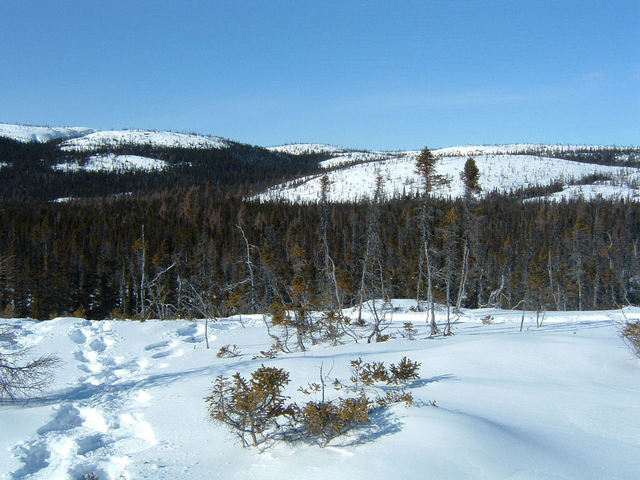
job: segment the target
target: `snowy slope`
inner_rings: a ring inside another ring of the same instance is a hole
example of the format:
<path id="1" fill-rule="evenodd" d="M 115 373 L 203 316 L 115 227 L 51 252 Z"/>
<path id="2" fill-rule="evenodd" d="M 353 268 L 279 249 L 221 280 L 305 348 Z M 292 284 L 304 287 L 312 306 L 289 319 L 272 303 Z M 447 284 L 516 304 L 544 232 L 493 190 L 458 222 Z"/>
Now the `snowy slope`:
<path id="1" fill-rule="evenodd" d="M 587 195 L 591 193 L 601 193 L 607 198 L 637 198 L 640 191 L 633 187 L 640 179 L 640 170 L 633 168 L 625 168 L 582 163 L 555 158 L 508 154 L 473 154 L 480 172 L 480 185 L 485 193 L 495 190 L 506 191 L 538 185 L 546 185 L 559 181 L 567 183 L 595 173 L 609 175 L 617 179 L 617 184 L 608 189 L 594 190 L 568 188 L 567 195 L 581 192 Z M 384 188 L 387 198 L 418 192 L 421 180 L 415 170 L 415 163 L 418 152 L 406 152 L 383 160 L 356 164 L 340 169 L 327 172 L 330 184 L 329 201 L 348 201 L 370 198 L 373 192 L 376 177 L 379 173 L 384 179 Z M 313 202 L 319 199 L 321 174 L 274 187 L 257 197 L 263 200 L 282 199 L 294 202 Z M 458 197 L 463 194 L 463 185 L 460 178 L 467 156 L 448 156 L 441 156 L 437 164 L 437 173 L 446 177 L 451 182 L 447 185 L 437 188 L 434 193 L 441 196 Z"/>
<path id="2" fill-rule="evenodd" d="M 55 139 L 68 138 L 76 137 L 93 133 L 94 129 L 83 127 L 50 127 L 9 124 L 0 123 L 0 137 L 6 137 L 23 142 L 43 142 Z"/>
<path id="3" fill-rule="evenodd" d="M 544 144 L 518 143 L 520 144 L 486 145 L 471 145 L 455 146 L 438 149 L 431 151 L 438 156 L 464 156 L 487 155 L 524 154 L 542 154 L 551 152 L 562 153 L 580 151 L 595 151 L 619 148 L 615 146 L 582 145 Z"/>
<path id="4" fill-rule="evenodd" d="M 93 172 L 143 171 L 148 171 L 161 170 L 167 167 L 167 162 L 157 159 L 133 155 L 117 155 L 110 153 L 106 154 L 98 154 L 90 156 L 82 166 L 78 162 L 62 163 L 53 166 L 52 169 L 67 172 L 86 171 Z"/>
<path id="5" fill-rule="evenodd" d="M 329 153 L 337 153 L 346 152 L 347 150 L 340 147 L 324 144 L 302 143 L 295 143 L 279 146 L 267 147 L 267 149 L 272 151 L 297 155 L 304 154 Z"/>
<path id="6" fill-rule="evenodd" d="M 90 151 L 102 148 L 112 148 L 124 145 L 151 145 L 159 147 L 192 148 L 224 148 L 228 146 L 228 142 L 218 137 L 170 132 L 163 132 L 144 130 L 109 130 L 107 131 L 99 131 L 79 138 L 71 139 L 62 143 L 61 149 L 67 151 Z"/>
<path id="7" fill-rule="evenodd" d="M 267 350 L 272 343 L 259 316 L 244 317 L 245 329 L 235 317 L 210 325 L 211 350 L 204 349 L 202 321 L 89 321 L 65 317 L 39 323 L 29 320 L 5 320 L 16 332 L 5 347 L 33 346 L 33 354 L 56 352 L 65 362 L 43 399 L 21 405 L 6 403 L 0 407 L 0 471 L 6 479 L 77 479 L 93 471 L 101 479 L 264 479 L 303 478 L 311 480 L 394 479 L 535 479 L 616 480 L 640 478 L 640 383 L 640 363 L 617 337 L 621 311 L 547 313 L 542 327 L 537 328 L 533 311 L 526 314 L 523 332 L 519 332 L 520 312 L 493 310 L 467 311 L 454 327 L 455 337 L 429 339 L 423 313 L 413 313 L 408 308 L 413 302 L 397 301 L 391 331 L 399 331 L 404 321 L 413 321 L 419 332 L 415 341 L 398 337 L 382 344 L 348 343 L 339 346 L 315 345 L 304 353 L 281 354 L 274 359 L 251 359 L 261 350 Z M 374 412 L 369 423 L 348 436 L 333 440 L 325 449 L 307 443 L 277 444 L 264 452 L 242 448 L 226 429 L 208 420 L 204 399 L 215 377 L 239 371 L 246 377 L 262 364 L 286 369 L 292 376 L 286 393 L 298 401 L 306 399 L 296 388 L 318 379 L 320 365 L 332 377 L 349 378 L 349 360 L 396 362 L 404 355 L 421 363 L 421 378 L 408 386 L 414 397 L 414 407 L 396 406 Z M 226 344 L 238 344 L 242 356 L 235 358 L 216 358 L 217 349 Z M 640 319 L 640 309 L 625 309 L 627 318 Z M 495 319 L 494 325 L 483 325 L 479 319 L 490 313 Z"/>

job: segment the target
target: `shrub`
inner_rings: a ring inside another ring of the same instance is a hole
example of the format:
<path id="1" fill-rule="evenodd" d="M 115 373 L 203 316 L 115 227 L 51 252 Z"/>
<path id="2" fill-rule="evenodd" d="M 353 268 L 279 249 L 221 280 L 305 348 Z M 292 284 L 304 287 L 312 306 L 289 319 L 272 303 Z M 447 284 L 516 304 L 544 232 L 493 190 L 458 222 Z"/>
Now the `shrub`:
<path id="1" fill-rule="evenodd" d="M 225 345 L 221 347 L 216 355 L 219 358 L 229 358 L 236 357 L 240 355 L 240 351 L 237 345 Z"/>
<path id="2" fill-rule="evenodd" d="M 386 392 L 385 397 L 378 397 L 376 400 L 376 404 L 381 407 L 385 407 L 391 404 L 404 402 L 408 406 L 413 406 L 413 395 L 409 392 L 404 391 L 406 390 L 390 390 Z"/>
<path id="3" fill-rule="evenodd" d="M 494 317 L 490 315 L 487 315 L 481 318 L 482 325 L 492 325 L 494 322 Z"/>
<path id="4" fill-rule="evenodd" d="M 411 380 L 419 378 L 418 371 L 421 364 L 417 362 L 412 361 L 405 356 L 400 361 L 397 366 L 395 364 L 391 364 L 389 368 L 390 373 L 389 378 L 389 383 L 399 384 L 400 383 L 406 383 Z"/>
<path id="5" fill-rule="evenodd" d="M 320 383 L 311 383 L 305 388 L 301 387 L 297 390 L 306 395 L 314 395 L 317 399 L 306 402 L 302 407 L 295 403 L 287 404 L 282 391 L 289 382 L 289 373 L 282 369 L 262 366 L 251 374 L 251 380 L 245 380 L 237 371 L 230 379 L 219 375 L 215 381 L 211 395 L 205 398 L 211 418 L 224 424 L 241 439 L 243 446 L 259 446 L 279 434 L 279 438 L 291 440 L 310 437 L 317 439 L 323 447 L 333 439 L 368 421 L 370 413 L 374 407 L 385 407 L 394 403 L 405 402 L 409 407 L 413 402 L 413 395 L 398 387 L 387 387 L 382 397 L 372 387 L 375 382 L 397 385 L 418 377 L 417 371 L 420 364 L 403 357 L 397 366 L 392 364 L 388 371 L 382 362 L 364 363 L 361 358 L 351 361 L 353 372 L 351 379 L 352 385 L 345 385 L 337 379 L 331 380 L 324 375 L 320 366 Z M 326 399 L 326 389 L 330 384 L 336 390 L 352 391 L 356 395 Z M 367 394 L 367 390 L 372 390 L 376 396 L 373 401 Z"/>
<path id="6" fill-rule="evenodd" d="M 636 356 L 640 358 L 640 320 L 633 322 L 628 320 L 621 330 L 621 335 L 625 341 L 629 346 Z"/>
<path id="7" fill-rule="evenodd" d="M 404 322 L 402 336 L 409 339 L 410 340 L 414 340 L 418 332 L 417 329 L 414 328 L 414 324 L 411 322 Z"/>
<path id="8" fill-rule="evenodd" d="M 312 436 L 316 436 L 322 438 L 322 444 L 325 445 L 332 439 L 345 433 L 355 427 L 369 420 L 369 410 L 370 400 L 363 394 L 358 397 L 342 398 L 338 398 L 334 401 L 308 401 L 299 413 L 300 419 L 305 427 Z"/>
<path id="9" fill-rule="evenodd" d="M 269 440 L 274 431 L 280 428 L 277 419 L 282 416 L 293 413 L 291 406 L 286 405 L 286 398 L 282 393 L 283 388 L 289 383 L 289 374 L 285 370 L 263 365 L 251 374 L 251 379 L 247 380 L 238 373 L 234 374 L 231 379 L 221 376 L 217 377 L 211 395 L 205 398 L 207 404 L 210 417 L 228 426 L 240 439 L 245 447 L 250 445 L 257 446 Z"/>

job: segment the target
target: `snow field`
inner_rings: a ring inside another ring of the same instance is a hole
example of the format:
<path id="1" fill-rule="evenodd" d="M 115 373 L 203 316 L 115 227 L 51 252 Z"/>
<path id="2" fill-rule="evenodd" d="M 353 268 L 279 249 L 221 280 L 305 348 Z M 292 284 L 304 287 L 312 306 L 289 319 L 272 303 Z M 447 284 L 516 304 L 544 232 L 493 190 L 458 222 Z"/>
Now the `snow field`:
<path id="1" fill-rule="evenodd" d="M 75 479 L 93 471 L 102 479 L 168 479 L 325 478 L 490 479 L 631 479 L 640 477 L 640 386 L 637 381 L 640 364 L 618 337 L 619 324 L 625 317 L 619 312 L 546 312 L 542 327 L 536 328 L 535 312 L 527 312 L 523 332 L 519 332 L 521 312 L 494 310 L 465 311 L 454 326 L 455 337 L 429 339 L 424 313 L 410 311 L 412 301 L 395 301 L 390 330 L 400 332 L 404 321 L 412 321 L 419 332 L 414 342 L 399 336 L 385 343 L 371 344 L 350 342 L 336 347 L 314 345 L 306 352 L 283 353 L 272 359 L 252 359 L 272 344 L 259 316 L 243 316 L 244 329 L 236 317 L 209 324 L 211 350 L 204 349 L 204 321 L 90 321 L 65 317 L 39 323 L 24 319 L 7 321 L 15 328 L 11 348 L 33 346 L 33 353 L 57 353 L 65 361 L 54 383 L 43 398 L 24 405 L 5 404 L 0 407 L 0 469 L 6 479 Z M 320 366 L 333 377 L 349 380 L 349 360 L 397 362 L 405 355 L 421 363 L 420 378 L 408 385 L 416 404 L 410 408 L 400 405 L 373 412 L 370 423 L 344 437 L 335 438 L 325 449 L 307 443 L 278 443 L 261 454 L 255 449 L 242 449 L 230 432 L 208 420 L 204 398 L 217 375 L 231 376 L 236 370 L 246 377 L 263 363 L 290 371 L 291 380 L 286 393 L 300 403 L 308 399 L 295 390 L 317 380 Z M 219 347 L 236 343 L 242 355 L 234 358 L 216 358 Z M 625 309 L 626 318 L 640 318 L 640 309 Z M 479 319 L 489 314 L 495 318 L 493 325 L 483 325 Z M 438 321 L 443 322 L 446 314 L 439 310 Z"/>
<path id="2" fill-rule="evenodd" d="M 55 139 L 76 137 L 93 133 L 94 129 L 83 127 L 49 127 L 9 124 L 0 123 L 0 137 L 6 137 L 23 142 L 43 142 Z"/>
<path id="3" fill-rule="evenodd" d="M 597 173 L 611 176 L 616 180 L 602 184 L 578 186 L 566 185 L 564 190 L 550 197 L 554 199 L 582 197 L 588 200 L 600 197 L 608 199 L 629 198 L 639 198 L 640 190 L 636 187 L 640 178 L 640 170 L 635 168 L 625 168 L 583 163 L 554 158 L 528 155 L 496 154 L 474 155 L 480 174 L 479 183 L 485 194 L 494 190 L 506 192 L 538 185 L 549 185 L 557 181 L 566 183 Z M 385 197 L 390 198 L 418 193 L 421 187 L 420 177 L 415 171 L 415 162 L 419 152 L 406 152 L 395 157 L 351 165 L 341 169 L 328 171 L 326 175 L 329 179 L 329 200 L 333 202 L 348 201 L 357 201 L 372 197 L 375 187 L 375 179 L 379 173 L 383 178 Z M 309 203 L 319 201 L 322 174 L 295 180 L 276 186 L 257 196 L 261 200 L 283 200 L 292 202 Z M 436 165 L 437 173 L 448 179 L 449 184 L 434 189 L 434 195 L 454 198 L 462 196 L 464 189 L 460 175 L 468 156 L 441 156 Z"/>
<path id="4" fill-rule="evenodd" d="M 61 163 L 53 166 L 52 169 L 67 172 L 87 171 L 90 172 L 106 172 L 133 171 L 135 170 L 148 172 L 156 170 L 162 170 L 166 168 L 168 164 L 162 160 L 133 155 L 116 155 L 112 153 L 100 154 L 93 155 L 81 166 L 78 162 L 68 163 Z"/>
<path id="5" fill-rule="evenodd" d="M 134 130 L 113 130 L 99 131 L 81 137 L 68 140 L 62 143 L 60 148 L 65 151 L 90 151 L 102 148 L 116 147 L 126 145 L 152 145 L 158 147 L 193 148 L 224 148 L 229 145 L 225 140 L 218 137 L 190 134 L 132 129 Z"/>

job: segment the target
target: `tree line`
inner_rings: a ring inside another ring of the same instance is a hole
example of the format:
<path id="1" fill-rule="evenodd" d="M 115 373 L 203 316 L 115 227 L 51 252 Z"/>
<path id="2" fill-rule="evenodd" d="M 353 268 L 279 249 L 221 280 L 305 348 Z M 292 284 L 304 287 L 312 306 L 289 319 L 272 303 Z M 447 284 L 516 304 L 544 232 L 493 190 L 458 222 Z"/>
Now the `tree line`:
<path id="1" fill-rule="evenodd" d="M 624 201 L 531 201 L 512 195 L 492 193 L 479 200 L 470 192 L 459 200 L 433 198 L 428 194 L 383 202 L 379 195 L 359 203 L 334 204 L 322 199 L 311 205 L 248 201 L 207 184 L 175 187 L 161 192 L 117 198 L 85 200 L 61 204 L 2 204 L 0 211 L 0 308 L 5 315 L 41 318 L 77 313 L 96 319 L 111 317 L 201 317 L 256 312 L 285 308 L 303 313 L 311 309 L 337 309 L 359 305 L 368 298 L 414 298 L 427 310 L 437 303 L 450 308 L 492 306 L 506 308 L 574 310 L 613 308 L 640 301 L 640 265 L 638 247 L 640 205 Z"/>

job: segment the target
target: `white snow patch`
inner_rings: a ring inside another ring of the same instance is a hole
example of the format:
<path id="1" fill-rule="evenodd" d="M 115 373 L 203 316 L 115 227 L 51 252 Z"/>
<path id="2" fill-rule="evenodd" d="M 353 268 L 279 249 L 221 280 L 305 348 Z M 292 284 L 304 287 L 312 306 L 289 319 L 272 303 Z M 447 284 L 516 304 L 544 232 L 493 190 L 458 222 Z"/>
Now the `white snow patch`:
<path id="1" fill-rule="evenodd" d="M 273 151 L 292 154 L 298 154 L 332 153 L 345 152 L 348 150 L 346 149 L 335 146 L 325 144 L 303 143 L 294 143 L 285 145 L 269 147 L 266 149 Z"/>
<path id="2" fill-rule="evenodd" d="M 90 151 L 102 148 L 114 148 L 129 145 L 147 145 L 160 147 L 191 148 L 205 149 L 214 148 L 224 148 L 229 145 L 227 141 L 218 137 L 190 134 L 142 130 L 110 130 L 106 131 L 100 131 L 78 138 L 68 140 L 62 143 L 61 149 L 65 151 Z"/>
<path id="3" fill-rule="evenodd" d="M 141 156 L 131 155 L 116 155 L 111 152 L 106 154 L 97 154 L 90 157 L 82 166 L 77 161 L 69 163 L 62 163 L 54 165 L 52 169 L 67 172 L 75 172 L 79 171 L 96 172 L 138 171 L 152 171 L 165 169 L 168 165 L 166 161 Z"/>
<path id="4" fill-rule="evenodd" d="M 0 137 L 6 137 L 23 142 L 43 142 L 55 139 L 76 137 L 93 133 L 96 130 L 85 127 L 51 127 L 10 124 L 0 123 Z"/>
<path id="5" fill-rule="evenodd" d="M 463 156 L 488 155 L 526 154 L 539 155 L 547 154 L 552 152 L 558 154 L 579 151 L 594 151 L 621 148 L 616 146 L 588 145 L 589 144 L 577 145 L 549 144 L 515 143 L 517 144 L 485 145 L 472 145 L 454 146 L 432 150 L 432 153 L 437 156 Z"/>

